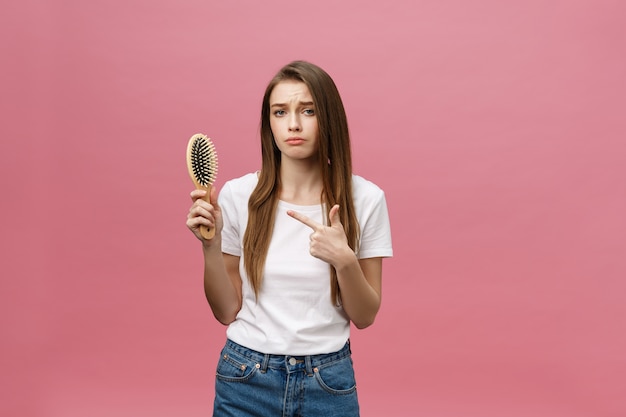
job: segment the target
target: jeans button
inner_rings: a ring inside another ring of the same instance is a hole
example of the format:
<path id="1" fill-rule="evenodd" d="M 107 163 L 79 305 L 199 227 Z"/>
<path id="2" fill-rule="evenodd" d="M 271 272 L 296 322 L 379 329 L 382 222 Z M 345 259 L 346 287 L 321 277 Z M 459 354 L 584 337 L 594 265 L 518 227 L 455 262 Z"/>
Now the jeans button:
<path id="1" fill-rule="evenodd" d="M 293 366 L 296 365 L 297 361 L 296 358 L 292 357 L 289 360 L 289 364 Z"/>

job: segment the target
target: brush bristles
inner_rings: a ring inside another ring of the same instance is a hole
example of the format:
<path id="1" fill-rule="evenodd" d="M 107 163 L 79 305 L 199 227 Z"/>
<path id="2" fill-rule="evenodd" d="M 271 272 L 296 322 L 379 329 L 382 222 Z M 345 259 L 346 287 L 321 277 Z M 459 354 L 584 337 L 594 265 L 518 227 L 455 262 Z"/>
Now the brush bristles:
<path id="1" fill-rule="evenodd" d="M 199 184 L 205 187 L 214 183 L 217 175 L 217 155 L 213 143 L 205 137 L 197 137 L 192 144 L 190 154 L 191 166 L 194 177 Z"/>

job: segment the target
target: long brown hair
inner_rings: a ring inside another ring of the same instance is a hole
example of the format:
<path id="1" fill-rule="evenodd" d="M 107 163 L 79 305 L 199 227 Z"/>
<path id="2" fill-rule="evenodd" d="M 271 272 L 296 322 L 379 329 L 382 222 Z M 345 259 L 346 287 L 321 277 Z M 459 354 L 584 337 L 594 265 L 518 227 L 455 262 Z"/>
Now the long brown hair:
<path id="1" fill-rule="evenodd" d="M 324 70 L 313 64 L 303 61 L 295 61 L 282 68 L 268 84 L 262 101 L 260 134 L 261 138 L 262 166 L 257 186 L 250 196 L 248 204 L 249 213 L 248 222 L 243 241 L 244 267 L 257 298 L 261 287 L 265 262 L 275 221 L 275 215 L 281 188 L 280 172 L 281 154 L 275 143 L 270 124 L 270 110 L 269 97 L 275 86 L 282 81 L 291 80 L 303 82 L 308 88 L 314 103 L 319 132 L 318 161 L 323 183 L 321 200 L 326 206 L 326 219 L 331 208 L 336 204 L 340 205 L 339 214 L 350 246 L 354 251 L 358 250 L 360 231 L 353 202 L 351 150 L 347 119 L 342 101 L 334 81 Z M 336 270 L 331 265 L 330 269 L 331 283 L 331 300 L 335 305 L 341 302 Z"/>

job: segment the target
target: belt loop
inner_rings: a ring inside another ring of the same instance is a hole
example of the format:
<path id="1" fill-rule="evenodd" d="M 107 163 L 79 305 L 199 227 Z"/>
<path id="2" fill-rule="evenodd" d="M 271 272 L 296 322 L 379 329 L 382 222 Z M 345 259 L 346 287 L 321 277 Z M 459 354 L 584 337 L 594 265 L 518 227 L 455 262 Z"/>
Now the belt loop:
<path id="1" fill-rule="evenodd" d="M 264 373 L 266 372 L 268 365 L 270 357 L 270 355 L 268 354 L 264 354 L 264 357 L 261 366 L 260 371 Z"/>
<path id="2" fill-rule="evenodd" d="M 304 361 L 305 359 L 305 366 L 308 377 L 313 375 L 313 370 L 312 366 L 311 357 L 310 355 L 306 355 Z"/>

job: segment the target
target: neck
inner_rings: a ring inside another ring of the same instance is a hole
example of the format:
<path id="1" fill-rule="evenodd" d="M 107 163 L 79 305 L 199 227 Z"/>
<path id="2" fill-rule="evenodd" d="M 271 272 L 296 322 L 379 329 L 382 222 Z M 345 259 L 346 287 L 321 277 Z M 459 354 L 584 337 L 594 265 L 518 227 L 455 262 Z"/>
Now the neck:
<path id="1" fill-rule="evenodd" d="M 299 205 L 313 205 L 321 203 L 322 180 L 319 168 L 310 163 L 293 163 L 293 161 L 287 161 L 283 160 L 280 167 L 281 182 L 280 199 L 287 202 Z"/>

